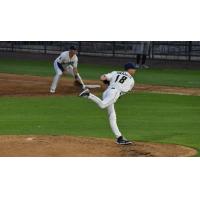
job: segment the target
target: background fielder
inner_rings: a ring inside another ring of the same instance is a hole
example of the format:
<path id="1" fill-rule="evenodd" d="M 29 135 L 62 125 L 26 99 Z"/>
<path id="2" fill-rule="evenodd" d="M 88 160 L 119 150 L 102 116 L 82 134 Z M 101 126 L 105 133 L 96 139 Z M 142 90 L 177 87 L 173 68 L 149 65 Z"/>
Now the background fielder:
<path id="1" fill-rule="evenodd" d="M 125 94 L 130 91 L 131 91 L 134 86 L 134 80 L 132 76 L 133 75 L 135 74 L 136 70 L 136 65 L 131 63 L 127 63 L 124 67 L 126 71 L 119 71 L 121 72 L 114 71 L 110 73 L 103 75 L 102 75 L 100 79 L 105 83 L 109 85 L 105 92 L 103 94 L 103 100 L 102 100 L 96 96 L 90 93 L 88 89 L 84 90 L 80 95 L 82 97 L 86 97 L 97 104 L 101 109 L 107 108 L 108 112 L 109 120 L 111 128 L 117 139 L 117 144 L 122 144 L 126 145 L 127 144 L 131 144 L 131 142 L 125 139 L 120 131 L 117 125 L 117 119 L 114 105 L 120 96 Z"/>
<path id="2" fill-rule="evenodd" d="M 149 54 L 151 43 L 150 41 L 142 41 L 138 42 L 139 43 L 133 45 L 133 53 L 136 54 L 136 63 L 138 66 L 139 67 L 140 65 L 140 68 L 146 68 L 146 69 L 150 67 L 146 65 L 146 59 L 148 54 L 149 56 Z"/>
<path id="3" fill-rule="evenodd" d="M 52 84 L 50 89 L 50 93 L 55 93 L 58 83 L 62 74 L 68 74 L 74 77 L 75 81 L 82 85 L 81 77 L 80 76 L 77 69 L 78 65 L 77 49 L 75 46 L 71 46 L 69 50 L 69 51 L 62 52 L 59 56 L 54 62 L 54 67 L 56 74 L 53 79 Z"/>

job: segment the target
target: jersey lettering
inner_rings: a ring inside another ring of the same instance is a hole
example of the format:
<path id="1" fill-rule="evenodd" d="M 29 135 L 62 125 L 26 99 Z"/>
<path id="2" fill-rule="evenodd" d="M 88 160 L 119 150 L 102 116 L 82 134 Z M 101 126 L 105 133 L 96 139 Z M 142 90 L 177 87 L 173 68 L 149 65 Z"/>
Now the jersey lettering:
<path id="1" fill-rule="evenodd" d="M 126 76 L 122 76 L 120 80 L 119 77 L 121 76 L 119 74 L 116 78 L 115 82 L 117 82 L 117 81 L 122 84 L 124 83 L 127 78 Z M 119 78 L 119 81 L 118 80 Z"/>

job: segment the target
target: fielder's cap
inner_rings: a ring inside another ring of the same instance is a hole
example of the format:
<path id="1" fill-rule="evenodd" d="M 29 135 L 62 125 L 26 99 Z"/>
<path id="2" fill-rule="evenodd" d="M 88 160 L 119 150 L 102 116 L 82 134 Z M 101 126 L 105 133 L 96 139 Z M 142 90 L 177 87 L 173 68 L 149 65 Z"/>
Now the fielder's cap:
<path id="1" fill-rule="evenodd" d="M 126 70 L 131 69 L 138 69 L 137 65 L 134 63 L 129 62 L 130 63 L 126 63 L 124 66 L 125 71 Z"/>
<path id="2" fill-rule="evenodd" d="M 78 48 L 76 46 L 72 45 L 71 47 L 70 45 L 70 50 L 78 50 Z"/>

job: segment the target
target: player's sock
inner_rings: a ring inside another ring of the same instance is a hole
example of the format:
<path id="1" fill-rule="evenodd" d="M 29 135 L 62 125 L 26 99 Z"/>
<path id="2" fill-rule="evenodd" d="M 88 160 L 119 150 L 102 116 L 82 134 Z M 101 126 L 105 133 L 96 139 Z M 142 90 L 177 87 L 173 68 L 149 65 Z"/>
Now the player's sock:
<path id="1" fill-rule="evenodd" d="M 142 65 L 145 65 L 146 60 L 146 56 L 145 53 L 142 57 Z"/>
<path id="2" fill-rule="evenodd" d="M 136 60 L 136 64 L 139 65 L 140 63 L 141 55 L 139 54 L 137 54 Z"/>

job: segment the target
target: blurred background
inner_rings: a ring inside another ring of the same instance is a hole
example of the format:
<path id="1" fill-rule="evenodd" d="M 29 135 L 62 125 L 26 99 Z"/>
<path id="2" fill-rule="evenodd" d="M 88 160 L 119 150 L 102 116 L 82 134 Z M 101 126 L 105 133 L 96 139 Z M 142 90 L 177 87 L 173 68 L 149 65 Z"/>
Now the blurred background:
<path id="1" fill-rule="evenodd" d="M 76 45 L 79 49 L 79 55 L 99 56 L 116 57 L 136 57 L 138 51 L 141 47 L 141 43 L 147 43 L 147 41 L 143 42 L 139 41 L 135 42 L 131 41 L 121 42 L 123 41 L 112 41 L 104 42 L 94 41 L 90 42 L 84 41 L 69 41 L 71 42 L 63 41 L 19 41 L 5 41 L 0 43 L 0 52 L 26 52 L 46 54 L 57 54 L 61 52 L 68 49 L 72 45 Z M 200 41 L 148 41 L 148 47 L 146 50 L 148 60 L 149 59 L 162 59 L 175 60 L 200 61 Z"/>

